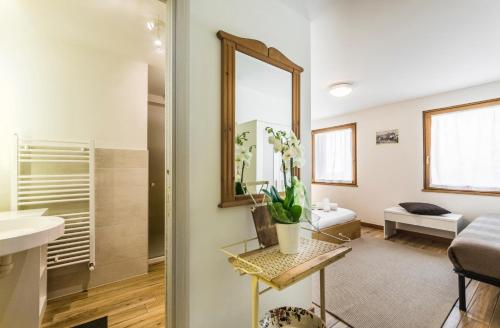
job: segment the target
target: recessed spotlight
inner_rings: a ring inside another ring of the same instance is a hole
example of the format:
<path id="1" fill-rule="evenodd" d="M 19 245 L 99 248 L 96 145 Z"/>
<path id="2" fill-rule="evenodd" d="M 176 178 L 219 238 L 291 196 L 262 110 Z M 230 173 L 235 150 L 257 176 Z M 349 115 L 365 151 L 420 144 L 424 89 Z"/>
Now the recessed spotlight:
<path id="1" fill-rule="evenodd" d="M 161 47 L 162 45 L 162 41 L 159 39 L 155 39 L 154 41 L 154 45 L 157 47 Z"/>
<path id="2" fill-rule="evenodd" d="M 352 92 L 353 86 L 351 83 L 337 83 L 330 86 L 330 91 L 329 89 L 330 94 L 336 97 L 343 97 L 348 95 Z"/>
<path id="3" fill-rule="evenodd" d="M 155 22 L 153 21 L 148 21 L 146 24 L 147 29 L 151 31 L 153 31 L 155 28 Z"/>

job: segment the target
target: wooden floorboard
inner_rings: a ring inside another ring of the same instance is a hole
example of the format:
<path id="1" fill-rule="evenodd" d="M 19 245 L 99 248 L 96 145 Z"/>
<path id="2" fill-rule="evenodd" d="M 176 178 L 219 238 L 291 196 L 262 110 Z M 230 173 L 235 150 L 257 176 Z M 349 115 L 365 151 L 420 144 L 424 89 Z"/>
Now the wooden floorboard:
<path id="1" fill-rule="evenodd" d="M 158 263 L 151 266 L 148 274 L 123 281 L 91 289 L 88 291 L 59 298 L 48 302 L 42 328 L 49 328 L 70 327 L 108 315 L 109 328 L 146 327 L 165 327 L 164 312 L 165 293 L 164 276 L 164 263 Z M 466 293 L 468 309 L 466 313 L 459 310 L 456 303 L 442 328 L 500 328 L 500 288 L 475 281 L 471 281 L 467 288 Z M 445 241 L 430 239 L 403 232 L 399 232 L 388 241 L 435 252 L 441 254 L 446 254 L 449 243 Z M 327 322 L 327 328 L 345 328 L 349 326 L 328 313 Z M 362 227 L 362 234 L 367 235 L 380 239 L 384 238 L 382 230 L 369 227 Z M 314 312 L 319 313 L 317 306 Z"/>
<path id="2" fill-rule="evenodd" d="M 492 327 L 500 327 L 500 296 L 497 300 L 494 312 L 489 324 L 491 328 Z"/>
<path id="3" fill-rule="evenodd" d="M 165 322 L 164 318 L 165 298 L 164 269 L 164 263 L 157 263 L 150 266 L 148 274 L 118 282 L 94 288 L 87 291 L 59 298 L 48 302 L 42 326 L 44 328 L 72 327 L 108 315 L 108 327 L 112 328 L 141 327 L 165 327 Z"/>

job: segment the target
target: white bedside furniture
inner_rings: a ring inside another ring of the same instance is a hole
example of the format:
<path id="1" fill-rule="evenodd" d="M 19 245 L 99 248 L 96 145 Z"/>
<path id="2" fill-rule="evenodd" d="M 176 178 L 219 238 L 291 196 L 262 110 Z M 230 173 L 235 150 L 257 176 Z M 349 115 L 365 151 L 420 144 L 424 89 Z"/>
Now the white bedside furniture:
<path id="1" fill-rule="evenodd" d="M 420 215 L 410 213 L 400 206 L 394 206 L 384 210 L 384 237 L 387 239 L 396 233 L 396 224 L 401 223 L 418 226 L 453 232 L 455 236 L 460 232 L 464 224 L 463 215 L 452 213 L 440 216 Z"/>

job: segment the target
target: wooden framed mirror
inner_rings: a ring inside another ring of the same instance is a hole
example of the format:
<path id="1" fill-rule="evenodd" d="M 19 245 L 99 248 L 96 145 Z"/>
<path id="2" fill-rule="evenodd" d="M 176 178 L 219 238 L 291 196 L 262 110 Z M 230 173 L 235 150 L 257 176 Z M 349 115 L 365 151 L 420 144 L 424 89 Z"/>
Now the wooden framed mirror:
<path id="1" fill-rule="evenodd" d="M 293 131 L 300 139 L 300 75 L 303 69 L 294 63 L 278 50 L 256 40 L 237 37 L 221 30 L 216 35 L 222 42 L 221 97 L 221 198 L 220 207 L 229 207 L 253 204 L 252 196 L 258 203 L 263 197 L 262 189 L 274 185 L 282 192 L 283 184 L 279 155 L 274 153 L 272 145 L 268 143 L 267 127 L 282 131 Z M 294 176 L 299 177 L 300 172 L 295 168 Z"/>

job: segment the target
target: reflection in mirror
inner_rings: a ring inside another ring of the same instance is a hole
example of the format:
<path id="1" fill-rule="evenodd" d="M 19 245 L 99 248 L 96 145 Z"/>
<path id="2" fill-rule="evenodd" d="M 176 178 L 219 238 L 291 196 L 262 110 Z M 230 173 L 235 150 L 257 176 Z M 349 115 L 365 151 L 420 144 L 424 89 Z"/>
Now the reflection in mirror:
<path id="1" fill-rule="evenodd" d="M 235 60 L 236 79 L 235 84 L 235 118 L 236 122 L 235 137 L 235 194 L 238 195 L 262 193 L 261 190 L 273 185 L 280 191 L 284 190 L 283 175 L 281 171 L 281 161 L 280 154 L 274 154 L 273 145 L 268 143 L 268 134 L 265 128 L 270 127 L 277 131 L 291 132 L 292 123 L 292 75 L 288 72 L 242 53 L 236 51 Z"/>

